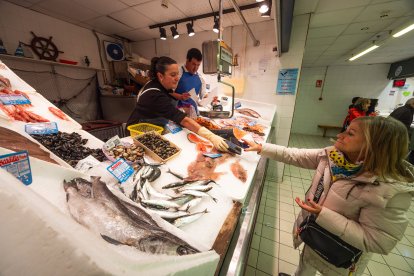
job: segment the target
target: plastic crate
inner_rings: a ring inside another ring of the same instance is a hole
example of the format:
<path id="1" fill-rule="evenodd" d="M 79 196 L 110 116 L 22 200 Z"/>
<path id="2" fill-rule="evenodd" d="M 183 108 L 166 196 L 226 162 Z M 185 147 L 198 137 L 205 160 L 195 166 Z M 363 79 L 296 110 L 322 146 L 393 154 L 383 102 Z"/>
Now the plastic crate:
<path id="1" fill-rule="evenodd" d="M 159 134 L 162 134 L 164 128 L 163 128 L 159 126 L 147 123 L 140 123 L 132 125 L 131 125 L 126 128 L 130 131 L 130 135 L 133 137 L 136 136 L 149 132 L 154 131 Z"/>
<path id="2" fill-rule="evenodd" d="M 125 137 L 125 133 L 123 124 L 119 122 L 109 121 L 99 120 L 97 121 L 90 121 L 82 124 L 82 128 L 99 139 L 105 142 L 109 139 L 116 135 L 118 135 L 120 138 Z"/>

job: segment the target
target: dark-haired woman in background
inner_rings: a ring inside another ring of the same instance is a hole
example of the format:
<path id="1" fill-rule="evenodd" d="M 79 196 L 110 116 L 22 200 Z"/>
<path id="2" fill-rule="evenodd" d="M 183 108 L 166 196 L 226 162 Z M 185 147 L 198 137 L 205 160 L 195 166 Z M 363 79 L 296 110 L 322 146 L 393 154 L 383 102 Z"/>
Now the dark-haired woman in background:
<path id="1" fill-rule="evenodd" d="M 200 126 L 197 122 L 188 117 L 182 112 L 175 107 L 174 99 L 171 94 L 178 84 L 179 78 L 179 68 L 176 61 L 168 57 L 163 56 L 161 57 L 154 57 L 151 61 L 151 67 L 150 74 L 151 80 L 142 88 L 137 97 L 137 102 L 134 110 L 127 121 L 127 126 L 143 122 L 145 122 L 163 126 L 170 120 L 186 128 L 211 141 L 215 148 L 222 151 L 227 151 L 228 146 L 224 139 L 214 134 L 204 127 Z"/>
<path id="2" fill-rule="evenodd" d="M 368 116 L 367 113 L 369 106 L 370 108 L 371 103 L 370 99 L 364 98 L 359 98 L 351 108 L 349 108 L 348 113 L 344 121 L 342 131 L 340 132 L 344 132 L 350 124 L 354 119 L 359 117 Z M 369 116 L 374 116 L 377 114 L 373 114 Z"/>

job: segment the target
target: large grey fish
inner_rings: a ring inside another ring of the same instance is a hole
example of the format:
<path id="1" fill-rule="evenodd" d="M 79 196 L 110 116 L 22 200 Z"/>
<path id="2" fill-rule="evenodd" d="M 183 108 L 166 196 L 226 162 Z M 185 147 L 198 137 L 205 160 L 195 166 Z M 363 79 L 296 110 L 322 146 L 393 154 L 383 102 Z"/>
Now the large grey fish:
<path id="1" fill-rule="evenodd" d="M 157 225 L 146 222 L 148 215 L 141 209 L 137 207 L 133 213 L 114 195 L 110 191 L 102 181 L 95 177 L 91 185 L 92 189 L 92 193 L 81 193 L 77 185 L 76 181 L 64 182 L 64 188 L 67 194 L 67 200 L 70 213 L 75 220 L 89 229 L 94 232 L 101 235 L 106 241 L 110 241 L 116 244 L 122 244 L 132 246 L 142 251 L 155 254 L 182 255 L 192 254 L 200 252 L 184 241 L 159 227 Z"/>

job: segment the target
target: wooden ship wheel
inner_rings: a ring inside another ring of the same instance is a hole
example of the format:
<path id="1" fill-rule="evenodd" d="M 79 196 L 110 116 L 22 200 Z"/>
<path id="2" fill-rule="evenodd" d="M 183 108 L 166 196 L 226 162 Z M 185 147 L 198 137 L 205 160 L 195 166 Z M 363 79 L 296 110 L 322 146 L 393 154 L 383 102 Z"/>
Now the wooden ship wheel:
<path id="1" fill-rule="evenodd" d="M 63 53 L 63 51 L 59 51 L 55 44 L 50 40 L 52 40 L 52 36 L 51 36 L 47 39 L 42 37 L 36 36 L 34 32 L 32 30 L 31 33 L 34 36 L 29 45 L 34 53 L 41 59 L 52 61 L 56 61 L 57 56 L 58 57 L 59 53 Z"/>

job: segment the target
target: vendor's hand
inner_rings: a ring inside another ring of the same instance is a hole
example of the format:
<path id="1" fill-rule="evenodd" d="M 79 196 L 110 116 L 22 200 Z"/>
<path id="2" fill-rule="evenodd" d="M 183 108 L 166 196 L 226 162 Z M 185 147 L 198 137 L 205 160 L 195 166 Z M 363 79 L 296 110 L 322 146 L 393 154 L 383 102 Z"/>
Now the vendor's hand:
<path id="1" fill-rule="evenodd" d="M 188 92 L 185 93 L 181 94 L 181 99 L 179 100 L 186 100 L 192 97 L 191 96 Z"/>
<path id="2" fill-rule="evenodd" d="M 255 143 L 244 139 L 241 140 L 247 144 L 250 147 L 243 150 L 246 151 L 255 151 L 259 153 L 260 153 L 262 149 L 262 145 L 260 144 Z"/>
<path id="3" fill-rule="evenodd" d="M 296 197 L 295 200 L 296 203 L 303 209 L 313 214 L 317 214 L 316 215 L 320 213 L 322 209 L 322 206 L 315 202 L 311 199 L 309 198 L 307 202 L 309 203 L 309 205 L 304 202 L 298 197 Z"/>
<path id="4" fill-rule="evenodd" d="M 213 133 L 206 128 L 205 127 L 201 127 L 198 131 L 197 134 L 209 140 L 214 146 L 214 147 L 220 151 L 227 152 L 229 147 L 228 145 L 223 138 Z"/>

